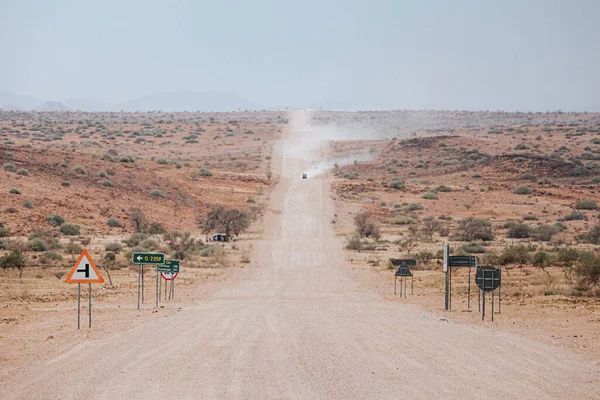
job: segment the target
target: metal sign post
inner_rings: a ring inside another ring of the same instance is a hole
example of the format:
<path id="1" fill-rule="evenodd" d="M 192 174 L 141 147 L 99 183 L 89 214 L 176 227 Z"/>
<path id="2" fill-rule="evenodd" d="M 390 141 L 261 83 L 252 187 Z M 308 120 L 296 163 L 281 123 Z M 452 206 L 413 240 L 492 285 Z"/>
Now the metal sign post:
<path id="1" fill-rule="evenodd" d="M 448 256 L 446 261 L 446 310 L 452 310 L 451 298 L 452 300 L 452 268 L 463 267 L 469 268 L 468 280 L 468 309 L 470 309 L 470 281 L 471 275 L 470 271 L 472 267 L 476 267 L 478 263 L 477 257 L 473 256 Z"/>
<path id="2" fill-rule="evenodd" d="M 138 264 L 138 311 L 140 308 L 140 295 L 142 304 L 143 304 L 144 300 L 144 266 L 147 264 L 156 265 L 165 263 L 165 255 L 162 253 L 132 253 L 132 264 Z"/>
<path id="3" fill-rule="evenodd" d="M 482 293 L 481 311 L 482 313 L 482 322 L 485 318 L 485 308 L 486 292 L 491 290 L 492 308 L 492 323 L 494 320 L 494 292 L 496 288 L 500 289 L 501 283 L 501 270 L 490 266 L 478 266 L 477 268 L 475 280 L 478 287 Z M 500 298 L 499 300 L 499 308 L 500 306 Z"/>
<path id="4" fill-rule="evenodd" d="M 399 265 L 399 267 L 395 273 L 394 280 L 395 283 L 394 288 L 394 294 L 396 294 L 396 282 L 398 277 L 400 277 L 400 296 L 401 298 L 404 292 L 404 299 L 407 295 L 407 285 L 408 277 L 411 277 L 411 295 L 413 294 L 414 282 L 414 277 L 408 265 L 415 266 L 417 261 L 413 259 L 390 259 L 392 265 L 397 266 Z"/>
<path id="5" fill-rule="evenodd" d="M 449 271 L 448 265 L 449 249 L 449 245 L 445 242 L 443 249 L 443 270 L 445 273 L 445 310 L 449 310 L 449 274 L 448 269 Z"/>
<path id="6" fill-rule="evenodd" d="M 77 310 L 77 318 L 78 320 L 77 325 L 77 329 L 80 330 L 80 299 L 81 285 L 82 284 L 78 283 L 78 291 Z"/>
<path id="7" fill-rule="evenodd" d="M 81 283 L 88 283 L 88 313 L 89 321 L 88 325 L 90 329 L 92 325 L 92 298 L 91 283 L 103 283 L 104 280 L 94 263 L 90 255 L 86 249 L 84 249 L 64 281 L 67 283 L 78 283 L 77 298 L 77 329 L 80 330 L 81 324 Z"/>

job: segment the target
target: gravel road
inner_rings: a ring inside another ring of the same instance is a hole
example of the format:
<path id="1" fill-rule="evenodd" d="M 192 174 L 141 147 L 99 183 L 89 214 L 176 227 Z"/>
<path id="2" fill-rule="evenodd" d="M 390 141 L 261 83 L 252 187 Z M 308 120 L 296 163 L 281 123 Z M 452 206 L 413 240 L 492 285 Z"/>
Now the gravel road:
<path id="1" fill-rule="evenodd" d="M 85 398 L 126 399 L 400 399 L 474 399 L 489 398 L 502 399 L 599 398 L 599 367 L 569 352 L 495 329 L 492 324 L 473 326 L 446 321 L 443 315 L 427 313 L 420 308 L 387 301 L 351 278 L 346 266 L 342 239 L 335 237 L 331 224 L 333 210 L 328 179 L 317 177 L 303 180 L 300 175 L 319 159 L 311 160 L 301 143 L 287 138 L 281 145 L 282 178 L 271 197 L 269 209 L 282 211 L 267 214 L 265 238 L 254 249 L 254 258 L 259 264 L 249 279 L 228 281 L 212 296 L 196 304 L 187 305 L 176 315 L 155 320 L 99 340 L 89 341 L 2 384 L 2 399 L 79 399 Z"/>

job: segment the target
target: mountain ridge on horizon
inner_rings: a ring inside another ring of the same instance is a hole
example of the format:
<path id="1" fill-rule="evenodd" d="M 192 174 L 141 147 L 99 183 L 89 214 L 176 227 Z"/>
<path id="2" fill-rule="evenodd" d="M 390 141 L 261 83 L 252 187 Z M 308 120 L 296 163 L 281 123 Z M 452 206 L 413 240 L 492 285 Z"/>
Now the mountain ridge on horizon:
<path id="1" fill-rule="evenodd" d="M 17 95 L 7 91 L 0 91 L 0 110 L 17 110 L 34 111 L 68 110 L 89 112 L 114 111 L 144 112 L 153 111 L 173 112 L 178 111 L 233 111 L 250 109 L 254 110 L 262 108 L 233 92 L 206 92 L 182 91 L 160 92 L 117 103 L 106 101 L 93 97 L 81 97 L 71 98 L 60 101 L 49 100 L 45 101 L 33 96 L 23 95 Z"/>

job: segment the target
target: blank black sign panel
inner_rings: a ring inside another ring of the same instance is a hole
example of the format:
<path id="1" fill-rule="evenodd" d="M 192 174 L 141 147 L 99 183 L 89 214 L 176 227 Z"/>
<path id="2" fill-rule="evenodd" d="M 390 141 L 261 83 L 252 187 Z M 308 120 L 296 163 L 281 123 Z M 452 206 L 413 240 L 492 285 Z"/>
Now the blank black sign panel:
<path id="1" fill-rule="evenodd" d="M 416 260 L 414 259 L 390 259 L 391 262 L 393 266 L 416 266 Z"/>
<path id="2" fill-rule="evenodd" d="M 501 282 L 501 270 L 497 268 L 490 266 L 479 266 L 477 269 L 475 278 L 476 284 L 481 290 L 486 291 L 492 291 L 496 289 L 500 286 Z"/>
<path id="3" fill-rule="evenodd" d="M 450 256 L 448 261 L 448 265 L 451 267 L 474 267 L 476 266 L 476 262 L 477 260 L 475 256 Z"/>

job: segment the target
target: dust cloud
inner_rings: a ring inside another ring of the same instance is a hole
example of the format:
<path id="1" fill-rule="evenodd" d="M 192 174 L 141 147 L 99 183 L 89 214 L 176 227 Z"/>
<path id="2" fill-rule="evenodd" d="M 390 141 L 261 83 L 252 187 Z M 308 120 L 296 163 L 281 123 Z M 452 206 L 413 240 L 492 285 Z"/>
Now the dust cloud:
<path id="1" fill-rule="evenodd" d="M 314 177 L 333 169 L 356 162 L 369 161 L 374 157 L 370 151 L 364 151 L 347 155 L 343 157 L 331 158 L 327 157 L 324 150 L 329 142 L 343 140 L 371 140 L 375 137 L 370 131 L 361 127 L 346 126 L 342 127 L 331 124 L 314 123 L 314 110 L 296 110 L 288 112 L 289 126 L 289 136 L 284 150 L 286 156 L 292 157 L 312 162 L 311 166 L 304 171 L 308 178 Z"/>

